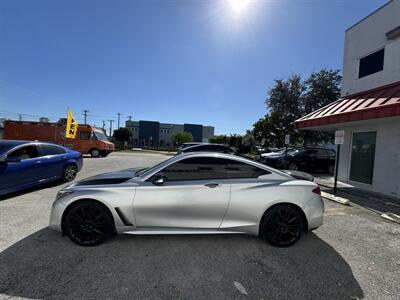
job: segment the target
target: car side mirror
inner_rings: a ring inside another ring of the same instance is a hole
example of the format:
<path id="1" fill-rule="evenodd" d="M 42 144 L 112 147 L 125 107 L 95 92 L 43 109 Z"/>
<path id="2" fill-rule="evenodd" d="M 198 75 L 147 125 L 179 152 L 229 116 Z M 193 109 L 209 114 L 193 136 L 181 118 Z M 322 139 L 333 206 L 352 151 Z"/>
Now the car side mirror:
<path id="1" fill-rule="evenodd" d="M 164 183 L 164 178 L 165 178 L 163 173 L 158 173 L 153 176 L 153 181 L 151 182 L 155 185 L 163 185 Z"/>

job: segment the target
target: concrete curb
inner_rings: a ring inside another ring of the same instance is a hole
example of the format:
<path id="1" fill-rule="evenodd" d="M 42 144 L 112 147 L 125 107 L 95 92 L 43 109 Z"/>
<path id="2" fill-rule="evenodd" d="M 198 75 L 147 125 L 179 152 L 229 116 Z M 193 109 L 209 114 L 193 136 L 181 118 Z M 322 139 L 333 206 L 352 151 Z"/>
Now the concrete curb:
<path id="1" fill-rule="evenodd" d="M 380 215 L 380 216 L 385 219 L 396 223 L 399 224 L 400 224 L 400 216 L 393 213 L 387 212 Z"/>
<path id="2" fill-rule="evenodd" d="M 349 206 L 351 204 L 350 200 L 349 200 L 345 198 L 336 196 L 332 194 L 322 191 L 321 194 L 322 197 L 332 201 L 336 202 L 340 204 Z"/>

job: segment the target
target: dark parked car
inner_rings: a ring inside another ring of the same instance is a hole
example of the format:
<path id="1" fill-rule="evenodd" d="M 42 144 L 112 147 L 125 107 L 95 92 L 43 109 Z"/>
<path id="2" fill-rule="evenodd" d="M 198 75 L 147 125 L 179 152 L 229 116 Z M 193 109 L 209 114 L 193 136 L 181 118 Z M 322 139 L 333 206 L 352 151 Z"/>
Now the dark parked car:
<path id="1" fill-rule="evenodd" d="M 294 149 L 288 152 L 286 157 L 285 153 L 277 156 L 269 156 L 263 158 L 263 162 L 268 165 L 280 169 L 297 170 L 318 171 L 322 170 L 332 174 L 334 173 L 335 165 L 335 153 L 333 150 L 321 148 L 302 148 L 298 149 Z"/>
<path id="2" fill-rule="evenodd" d="M 25 141 L 4 140 L 0 142 L 0 195 L 9 193 L 32 187 L 39 184 L 61 179 L 65 181 L 72 181 L 80 170 L 83 164 L 82 155 L 78 152 L 55 144 L 39 142 Z"/>
<path id="3" fill-rule="evenodd" d="M 185 143 L 181 145 L 178 149 L 178 151 L 182 150 L 189 147 L 197 145 L 201 145 L 203 143 L 197 142 L 192 142 L 190 143 Z"/>
<path id="4" fill-rule="evenodd" d="M 216 152 L 220 153 L 233 154 L 234 150 L 226 146 L 218 144 L 202 143 L 203 144 L 199 144 L 188 147 L 178 150 L 178 154 L 184 153 L 195 152 Z"/>

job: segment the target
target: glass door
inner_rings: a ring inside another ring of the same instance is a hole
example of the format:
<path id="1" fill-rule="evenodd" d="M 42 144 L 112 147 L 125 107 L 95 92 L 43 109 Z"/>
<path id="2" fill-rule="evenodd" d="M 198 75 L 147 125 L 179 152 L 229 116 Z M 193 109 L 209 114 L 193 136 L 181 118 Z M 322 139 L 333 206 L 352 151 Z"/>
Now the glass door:
<path id="1" fill-rule="evenodd" d="M 358 132 L 353 134 L 352 146 L 351 153 L 350 180 L 368 184 L 372 184 L 374 165 L 375 150 L 376 140 L 376 132 Z"/>

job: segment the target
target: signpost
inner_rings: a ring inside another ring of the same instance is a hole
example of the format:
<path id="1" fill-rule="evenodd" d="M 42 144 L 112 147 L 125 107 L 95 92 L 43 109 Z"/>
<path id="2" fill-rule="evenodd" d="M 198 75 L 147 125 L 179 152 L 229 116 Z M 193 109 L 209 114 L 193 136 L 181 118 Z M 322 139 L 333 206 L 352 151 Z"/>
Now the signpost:
<path id="1" fill-rule="evenodd" d="M 284 140 L 285 146 L 285 164 L 287 167 L 287 147 L 290 143 L 290 134 L 286 134 L 285 137 L 285 142 Z"/>
<path id="2" fill-rule="evenodd" d="M 335 144 L 337 145 L 336 154 L 335 166 L 334 181 L 334 194 L 336 194 L 337 186 L 338 168 L 339 164 L 340 150 L 340 145 L 344 143 L 344 136 L 345 132 L 343 131 L 336 131 L 335 134 Z"/>

